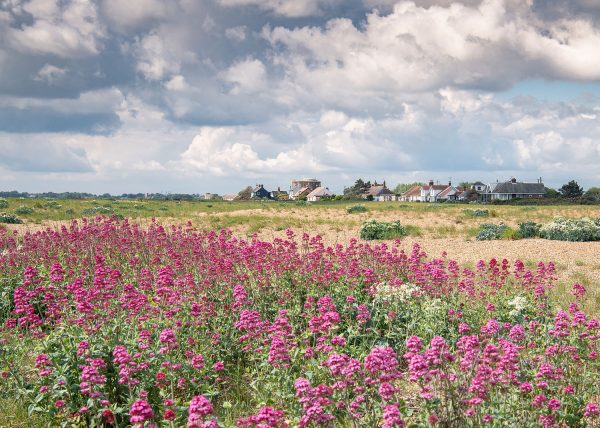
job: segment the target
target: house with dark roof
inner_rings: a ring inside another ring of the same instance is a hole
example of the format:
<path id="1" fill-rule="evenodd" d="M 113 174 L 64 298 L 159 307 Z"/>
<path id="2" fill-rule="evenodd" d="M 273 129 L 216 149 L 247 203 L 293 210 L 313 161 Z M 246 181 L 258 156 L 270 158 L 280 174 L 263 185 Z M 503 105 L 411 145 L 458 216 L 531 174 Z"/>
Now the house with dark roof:
<path id="1" fill-rule="evenodd" d="M 282 191 L 279 186 L 277 189 L 277 190 L 272 191 L 270 194 L 272 199 L 279 200 L 287 200 L 289 199 L 289 195 L 287 191 Z"/>
<path id="2" fill-rule="evenodd" d="M 389 189 L 388 189 L 384 180 L 383 184 L 379 184 L 375 181 L 361 196 L 365 199 L 370 199 L 381 202 L 386 201 L 394 201 L 397 199 L 395 194 Z"/>
<path id="3" fill-rule="evenodd" d="M 443 190 L 436 195 L 435 197 L 435 201 L 454 201 L 458 199 L 458 195 L 462 193 L 462 189 L 452 186 L 451 182 L 449 182 L 448 186 Z"/>
<path id="4" fill-rule="evenodd" d="M 255 199 L 271 199 L 271 193 L 267 190 L 264 188 L 263 184 L 257 184 L 251 193 L 251 198 Z"/>
<path id="5" fill-rule="evenodd" d="M 428 184 L 421 186 L 421 202 L 432 202 L 436 201 L 437 195 L 448 187 L 448 185 L 434 184 L 434 180 L 430 180 Z"/>
<path id="6" fill-rule="evenodd" d="M 483 196 L 485 201 L 502 200 L 509 200 L 517 198 L 541 198 L 545 196 L 545 187 L 540 178 L 536 183 L 518 182 L 514 177 L 510 180 L 505 182 L 499 182 L 488 184 L 486 191 Z"/>
<path id="7" fill-rule="evenodd" d="M 471 190 L 473 190 L 477 192 L 478 193 L 484 193 L 486 190 L 487 186 L 483 183 L 479 181 L 477 181 L 471 185 Z"/>

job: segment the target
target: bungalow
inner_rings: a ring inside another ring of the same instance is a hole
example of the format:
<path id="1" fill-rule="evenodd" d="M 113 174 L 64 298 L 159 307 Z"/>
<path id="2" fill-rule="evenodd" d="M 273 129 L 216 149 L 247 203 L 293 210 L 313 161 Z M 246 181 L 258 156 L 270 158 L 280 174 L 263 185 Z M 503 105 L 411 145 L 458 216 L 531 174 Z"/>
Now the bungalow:
<path id="1" fill-rule="evenodd" d="M 400 198 L 400 200 L 408 202 L 420 202 L 421 200 L 421 187 L 423 186 L 417 185 L 411 188 L 407 191 L 402 194 Z"/>
<path id="2" fill-rule="evenodd" d="M 393 201 L 397 199 L 395 194 L 391 190 L 387 188 L 385 181 L 381 184 L 378 184 L 375 180 L 374 184 L 369 187 L 367 191 L 362 194 L 362 197 L 366 199 L 371 199 L 375 201 Z"/>
<path id="3" fill-rule="evenodd" d="M 322 198 L 335 196 L 336 195 L 332 192 L 326 187 L 320 187 L 322 186 L 318 187 L 312 191 L 307 195 L 307 201 L 313 202 L 317 202 L 321 200 Z"/>
<path id="4" fill-rule="evenodd" d="M 227 194 L 223 196 L 223 200 L 226 201 L 234 201 L 236 199 L 237 195 L 231 194 Z"/>
<path id="5" fill-rule="evenodd" d="M 486 185 L 483 183 L 479 181 L 477 181 L 471 185 L 471 190 L 473 190 L 477 192 L 478 193 L 484 193 L 486 190 Z"/>
<path id="6" fill-rule="evenodd" d="M 510 200 L 516 198 L 541 198 L 545 196 L 545 187 L 540 178 L 536 183 L 517 182 L 516 178 L 513 178 L 506 182 L 500 182 L 489 184 L 484 195 L 484 200 L 488 201 L 499 200 Z"/>
<path id="7" fill-rule="evenodd" d="M 287 191 L 281 191 L 280 187 L 278 187 L 276 191 L 272 191 L 271 194 L 270 193 L 272 199 L 279 200 L 287 200 L 289 199 L 289 195 Z"/>
<path id="8" fill-rule="evenodd" d="M 271 199 L 271 195 L 269 191 L 264 188 L 263 184 L 257 184 L 255 188 L 252 190 L 251 194 L 251 198 L 266 199 Z"/>

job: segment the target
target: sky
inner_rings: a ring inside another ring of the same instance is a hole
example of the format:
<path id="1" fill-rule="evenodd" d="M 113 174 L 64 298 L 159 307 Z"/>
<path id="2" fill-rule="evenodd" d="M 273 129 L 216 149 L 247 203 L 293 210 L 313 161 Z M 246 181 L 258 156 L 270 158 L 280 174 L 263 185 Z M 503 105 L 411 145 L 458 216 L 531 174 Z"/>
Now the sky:
<path id="1" fill-rule="evenodd" d="M 395 183 L 419 181 L 502 181 L 514 177 L 521 181 L 536 181 L 540 176 L 548 187 L 557 187 L 574 178 L 585 188 L 600 184 L 600 0 L 143 0 L 0 0 L 0 190 L 112 192 L 235 193 L 248 185 L 288 188 L 292 178 L 316 177 L 337 193 L 359 178 Z"/>

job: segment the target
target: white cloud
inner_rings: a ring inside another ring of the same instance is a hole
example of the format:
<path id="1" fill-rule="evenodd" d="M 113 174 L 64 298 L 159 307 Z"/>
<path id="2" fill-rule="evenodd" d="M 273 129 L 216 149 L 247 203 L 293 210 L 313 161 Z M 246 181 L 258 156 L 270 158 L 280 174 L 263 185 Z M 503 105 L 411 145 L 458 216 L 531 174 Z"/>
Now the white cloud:
<path id="1" fill-rule="evenodd" d="M 171 1 L 151 0 L 137 0 L 133 1 L 111 0 L 104 0 L 101 5 L 101 9 L 103 13 L 116 28 L 123 30 L 140 26 L 152 21 L 160 19 L 165 17 L 169 11 Z"/>
<path id="2" fill-rule="evenodd" d="M 246 39 L 246 35 L 247 27 L 245 26 L 237 26 L 235 27 L 227 28 L 225 31 L 225 36 L 229 39 L 236 42 L 240 42 Z"/>
<path id="3" fill-rule="evenodd" d="M 254 59 L 246 59 L 236 63 L 220 74 L 221 79 L 234 85 L 233 89 L 229 92 L 232 94 L 247 93 L 253 93 L 264 89 L 266 85 L 266 70 L 264 65 L 260 60 Z"/>
<path id="4" fill-rule="evenodd" d="M 23 5 L 23 9 L 33 17 L 33 23 L 22 28 L 11 28 L 7 33 L 11 44 L 19 50 L 31 53 L 50 54 L 66 58 L 74 58 L 99 54 L 102 47 L 102 41 L 106 36 L 105 30 L 98 18 L 96 5 L 88 0 L 73 0 L 65 2 L 60 2 L 56 0 L 33 0 Z"/>
<path id="5" fill-rule="evenodd" d="M 231 7 L 238 6 L 252 5 L 265 10 L 271 11 L 279 15 L 290 17 L 302 17 L 320 14 L 324 8 L 340 3 L 341 0 L 260 0 L 218 0 L 220 4 Z"/>
<path id="6" fill-rule="evenodd" d="M 156 32 L 152 32 L 137 41 L 135 49 L 135 54 L 138 61 L 136 65 L 137 70 L 143 74 L 147 80 L 163 80 L 171 75 L 179 73 L 181 65 L 179 59 L 174 56 L 172 51 L 165 43 L 164 38 Z"/>

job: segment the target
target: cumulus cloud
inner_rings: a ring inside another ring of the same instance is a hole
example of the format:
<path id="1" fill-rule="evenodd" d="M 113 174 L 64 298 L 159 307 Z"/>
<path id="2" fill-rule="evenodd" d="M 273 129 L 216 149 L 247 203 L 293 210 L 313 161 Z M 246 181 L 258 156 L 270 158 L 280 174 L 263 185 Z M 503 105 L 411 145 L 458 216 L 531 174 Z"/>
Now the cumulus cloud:
<path id="1" fill-rule="evenodd" d="M 302 1 L 292 0 L 218 0 L 220 4 L 231 7 L 234 6 L 243 6 L 250 5 L 288 17 L 303 17 L 322 13 L 323 9 L 340 3 L 341 0 L 306 0 Z"/>
<path id="2" fill-rule="evenodd" d="M 174 6 L 171 1 L 151 0 L 139 0 L 133 1 L 111 0 L 104 0 L 101 4 L 102 13 L 106 16 L 113 26 L 121 31 L 142 26 L 165 17 Z"/>
<path id="3" fill-rule="evenodd" d="M 21 5 L 21 10 L 31 16 L 31 24 L 23 23 L 19 26 L 10 27 L 6 32 L 8 39 L 12 45 L 19 50 L 28 53 L 50 54 L 65 58 L 73 58 L 89 56 L 98 54 L 102 48 L 102 41 L 107 35 L 104 27 L 98 18 L 97 8 L 95 4 L 88 0 L 71 0 L 66 2 L 55 0 L 32 0 Z"/>
<path id="4" fill-rule="evenodd" d="M 0 158 L 0 166 L 12 171 L 41 172 L 91 172 L 92 168 L 87 158 L 84 150 L 70 147 L 64 144 L 49 142 L 37 142 L 33 143 L 25 140 L 15 141 L 10 141 L 0 135 L 0 150 L 3 154 Z M 30 155 L 33 153 L 37 154 L 34 156 Z"/>
<path id="5" fill-rule="evenodd" d="M 63 79 L 66 74 L 68 70 L 65 68 L 61 68 L 50 64 L 46 64 L 41 68 L 39 69 L 34 78 L 34 80 L 42 81 L 47 83 L 51 85 Z"/>

